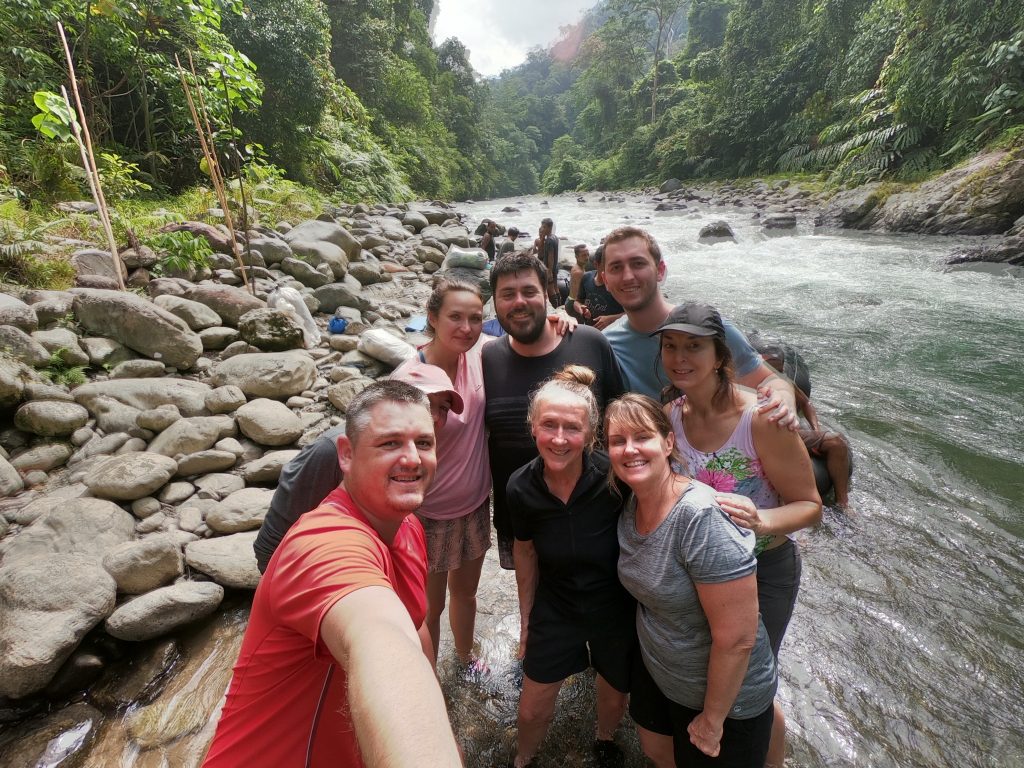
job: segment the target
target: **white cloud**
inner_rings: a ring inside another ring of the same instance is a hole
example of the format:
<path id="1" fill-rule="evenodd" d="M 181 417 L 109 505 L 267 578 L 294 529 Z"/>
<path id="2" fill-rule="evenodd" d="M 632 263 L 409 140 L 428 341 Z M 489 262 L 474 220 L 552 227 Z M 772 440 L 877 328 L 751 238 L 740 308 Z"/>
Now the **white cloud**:
<path id="1" fill-rule="evenodd" d="M 560 37 L 560 27 L 577 23 L 585 10 L 595 5 L 597 0 L 488 0 L 436 0 L 439 10 L 434 32 L 436 43 L 455 36 L 469 49 L 471 63 L 478 72 L 487 77 L 497 75 L 504 69 L 516 66 L 524 61 L 529 50 L 536 46 L 546 47 Z"/>

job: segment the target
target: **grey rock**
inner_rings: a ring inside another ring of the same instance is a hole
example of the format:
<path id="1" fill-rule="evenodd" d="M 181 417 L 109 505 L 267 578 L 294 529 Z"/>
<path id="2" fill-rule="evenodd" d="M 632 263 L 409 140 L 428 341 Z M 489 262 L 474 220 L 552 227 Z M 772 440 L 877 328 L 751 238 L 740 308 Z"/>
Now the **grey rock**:
<path id="1" fill-rule="evenodd" d="M 116 340 L 99 337 L 84 337 L 79 339 L 79 345 L 85 352 L 91 364 L 96 367 L 113 366 L 125 360 L 138 358 L 137 354 Z"/>
<path id="2" fill-rule="evenodd" d="M 664 194 L 677 191 L 682 187 L 682 182 L 676 178 L 670 178 L 663 182 L 659 189 L 659 193 Z"/>
<path id="3" fill-rule="evenodd" d="M 229 588 L 248 589 L 255 589 L 259 582 L 260 576 L 253 549 L 253 543 L 256 537 L 256 530 L 194 542 L 187 545 L 185 551 L 186 563 L 191 567 L 209 576 L 217 583 Z"/>
<path id="4" fill-rule="evenodd" d="M 155 498 L 146 496 L 135 500 L 131 504 L 132 513 L 139 519 L 145 519 L 152 516 L 161 511 L 162 507 L 161 503 Z"/>
<path id="5" fill-rule="evenodd" d="M 88 489 L 81 483 L 74 483 L 53 490 L 40 497 L 26 499 L 27 503 L 22 507 L 7 511 L 5 516 L 13 523 L 24 526 L 29 525 L 42 516 L 59 506 L 66 500 L 81 498 L 88 495 Z"/>
<path id="6" fill-rule="evenodd" d="M 224 588 L 215 583 L 186 581 L 155 590 L 132 600 L 118 607 L 105 623 L 107 633 L 122 640 L 137 641 L 149 640 L 161 636 L 213 613 L 223 600 Z"/>
<path id="7" fill-rule="evenodd" d="M 44 485 L 48 480 L 48 476 L 46 472 L 38 469 L 32 469 L 34 470 L 29 470 L 24 473 L 24 482 L 27 487 L 34 488 Z"/>
<path id="8" fill-rule="evenodd" d="M 147 356 L 183 370 L 190 368 L 203 351 L 201 340 L 185 323 L 165 310 L 129 292 L 107 291 L 92 289 L 73 289 L 76 296 L 74 305 L 76 317 L 85 328 L 94 333 L 102 333 Z"/>
<path id="9" fill-rule="evenodd" d="M 46 553 L 30 560 L 10 562 L 6 559 L 0 570 L 0 614 L 5 618 L 0 624 L 0 696 L 21 698 L 44 688 L 86 634 L 114 610 L 116 589 L 114 581 L 95 558 L 78 554 Z"/>
<path id="10" fill-rule="evenodd" d="M 354 288 L 345 283 L 332 283 L 314 290 L 314 296 L 320 301 L 320 311 L 326 313 L 333 313 L 340 306 L 350 307 L 362 311 L 366 311 L 372 308 L 373 304 L 359 293 L 359 288 Z"/>
<path id="11" fill-rule="evenodd" d="M 127 442 L 130 437 L 127 433 L 114 433 L 92 439 L 76 452 L 69 461 L 69 465 L 74 465 L 91 458 L 112 455 Z"/>
<path id="12" fill-rule="evenodd" d="M 249 240 L 250 248 L 259 252 L 267 265 L 280 263 L 291 256 L 292 252 L 287 242 L 280 238 L 274 237 L 254 237 Z"/>
<path id="13" fill-rule="evenodd" d="M 204 350 L 211 351 L 221 350 L 240 339 L 240 334 L 236 329 L 227 327 L 212 327 L 199 332 L 200 337 Z"/>
<path id="14" fill-rule="evenodd" d="M 361 392 L 368 386 L 373 383 L 372 379 L 360 377 L 344 381 L 330 386 L 327 390 L 327 395 L 329 400 L 334 407 L 343 413 L 347 411 L 348 406 L 357 394 Z"/>
<path id="15" fill-rule="evenodd" d="M 700 230 L 698 237 L 698 241 L 702 243 L 712 244 L 720 242 L 729 241 L 735 242 L 735 235 L 729 223 L 723 220 L 717 220 L 703 226 Z"/>
<path id="16" fill-rule="evenodd" d="M 316 377 L 316 367 L 311 357 L 303 351 L 289 351 L 291 352 L 242 354 L 216 364 L 210 382 L 215 386 L 236 385 L 249 397 L 285 398 L 299 393 L 311 386 Z"/>
<path id="17" fill-rule="evenodd" d="M 237 475 L 222 473 L 212 473 L 200 478 L 195 481 L 198 498 L 220 500 L 237 491 L 243 489 L 246 481 Z"/>
<path id="18" fill-rule="evenodd" d="M 35 446 L 31 449 L 20 454 L 11 460 L 11 465 L 16 469 L 23 472 L 34 470 L 50 471 L 64 465 L 73 453 L 71 447 L 64 443 L 53 443 Z"/>
<path id="19" fill-rule="evenodd" d="M 100 559 L 112 548 L 131 539 L 134 533 L 134 520 L 131 515 L 112 502 L 94 498 L 73 498 L 60 500 L 17 536 L 4 543 L 3 564 L 7 565 L 17 560 L 37 558 L 49 553 L 84 554 Z"/>
<path id="20" fill-rule="evenodd" d="M 73 312 L 73 294 L 63 291 L 28 291 L 23 298 L 30 305 L 36 314 L 39 328 L 47 328 L 62 320 Z"/>
<path id="21" fill-rule="evenodd" d="M 273 446 L 287 445 L 294 442 L 302 433 L 302 426 L 298 417 L 285 405 L 277 401 L 265 398 L 257 398 L 240 407 L 235 413 L 239 428 L 242 433 L 260 445 Z"/>
<path id="22" fill-rule="evenodd" d="M 787 213 L 778 213 L 766 216 L 762 222 L 763 228 L 767 230 L 786 230 L 795 229 L 797 225 L 796 215 Z"/>
<path id="23" fill-rule="evenodd" d="M 210 389 L 209 385 L 185 379 L 164 378 L 160 379 L 129 379 L 92 382 L 76 387 L 73 393 L 77 402 L 89 409 L 97 397 L 108 396 L 140 410 L 150 410 L 167 403 L 175 404 L 184 416 L 190 417 L 206 414 L 205 398 Z"/>
<path id="24" fill-rule="evenodd" d="M 260 488 L 245 488 L 231 494 L 219 503 L 217 507 L 206 515 L 205 520 L 210 529 L 220 533 L 234 533 L 259 528 L 270 504 L 274 491 Z"/>
<path id="25" fill-rule="evenodd" d="M 236 463 L 238 458 L 233 452 L 214 449 L 208 449 L 183 456 L 177 461 L 176 477 L 188 477 L 213 472 L 218 472 L 232 468 Z"/>
<path id="26" fill-rule="evenodd" d="M 7 459 L 0 457 L 0 498 L 4 498 L 15 495 L 24 489 L 24 482 L 17 469 L 10 464 Z"/>
<path id="27" fill-rule="evenodd" d="M 90 400 L 89 411 L 96 419 L 96 426 L 105 433 L 110 434 L 117 432 L 133 432 L 137 426 L 137 420 L 142 412 L 138 409 L 125 404 L 114 398 L 100 395 Z"/>
<path id="28" fill-rule="evenodd" d="M 67 387 L 63 385 L 38 382 L 27 382 L 25 388 L 25 396 L 26 400 L 51 400 L 67 402 L 74 402 L 74 399 Z"/>
<path id="29" fill-rule="evenodd" d="M 382 282 L 388 282 L 392 280 L 390 273 L 383 271 L 379 264 L 371 262 L 352 263 L 349 269 L 349 274 L 356 279 L 364 286 L 370 285 Z"/>
<path id="30" fill-rule="evenodd" d="M 143 540 L 128 542 L 108 551 L 102 561 L 103 566 L 116 582 L 118 592 L 125 594 L 141 594 L 158 588 L 171 582 L 183 574 L 183 551 L 171 537 L 164 535 L 157 535 Z"/>
<path id="31" fill-rule="evenodd" d="M 334 334 L 329 337 L 329 345 L 331 349 L 341 352 L 349 352 L 355 350 L 358 345 L 358 337 L 344 334 Z"/>
<path id="32" fill-rule="evenodd" d="M 165 365 L 160 361 L 139 359 L 124 361 L 118 364 L 110 371 L 110 379 L 129 379 L 158 378 L 165 375 Z"/>
<path id="33" fill-rule="evenodd" d="M 295 241 L 290 244 L 296 256 L 316 267 L 323 265 L 328 267 L 334 279 L 341 279 L 347 274 L 350 264 L 350 259 L 342 248 L 330 242 Z"/>
<path id="34" fill-rule="evenodd" d="M 71 263 L 78 277 L 95 276 L 112 280 L 115 286 L 119 274 L 123 281 L 127 276 L 127 270 L 119 258 L 112 258 L 110 251 L 95 249 L 83 249 L 72 254 Z"/>
<path id="35" fill-rule="evenodd" d="M 177 470 L 177 462 L 172 458 L 156 453 L 145 452 L 112 457 L 108 458 L 93 469 L 84 480 L 88 488 L 96 497 L 129 501 L 150 495 L 170 480 Z"/>
<path id="36" fill-rule="evenodd" d="M 50 359 L 50 352 L 36 338 L 13 326 L 7 325 L 0 325 L 0 347 L 10 356 L 29 366 L 38 368 L 46 366 Z"/>
<path id="37" fill-rule="evenodd" d="M 69 435 L 79 428 L 84 426 L 90 417 L 88 411 L 78 404 L 58 401 L 34 401 L 22 405 L 15 414 L 14 424 L 21 430 L 37 435 L 52 437 Z"/>
<path id="38" fill-rule="evenodd" d="M 179 419 L 161 432 L 149 445 L 148 452 L 174 457 L 183 454 L 191 454 L 211 448 L 217 440 L 234 433 L 234 426 L 230 416 L 211 416 L 209 417 L 194 417 Z"/>
<path id="39" fill-rule="evenodd" d="M 55 355 L 68 366 L 87 366 L 91 363 L 88 354 L 80 347 L 78 335 L 66 328 L 59 328 L 37 331 L 32 334 L 33 338 L 46 349 L 50 355 Z"/>
<path id="40" fill-rule="evenodd" d="M 161 432 L 169 427 L 182 418 L 179 409 L 173 404 L 165 404 L 151 410 L 139 412 L 136 422 L 138 427 L 155 432 Z"/>
<path id="41" fill-rule="evenodd" d="M 232 385 L 224 385 L 210 391 L 207 395 L 205 401 L 206 407 L 211 413 L 216 414 L 232 413 L 247 402 L 245 394 L 239 387 Z"/>
<path id="42" fill-rule="evenodd" d="M 163 295 L 155 298 L 154 303 L 183 320 L 193 331 L 200 331 L 209 328 L 223 325 L 220 317 L 214 310 L 202 303 L 181 297 L 169 295 Z"/>
<path id="43" fill-rule="evenodd" d="M 307 287 L 316 288 L 329 283 L 334 279 L 333 270 L 329 270 L 332 274 L 325 274 L 306 262 L 295 258 L 288 258 L 281 262 L 281 270 L 291 276 Z"/>
<path id="44" fill-rule="evenodd" d="M 160 531 L 166 531 L 170 528 L 166 512 L 162 510 L 140 521 L 136 525 L 136 532 L 140 535 L 145 535 Z"/>
<path id="45" fill-rule="evenodd" d="M 193 285 L 186 294 L 187 298 L 205 305 L 217 313 L 225 325 L 236 327 L 241 316 L 250 310 L 262 308 L 266 306 L 264 301 L 253 296 L 246 290 L 229 286 L 212 284 Z"/>
<path id="46" fill-rule="evenodd" d="M 300 452 L 297 450 L 269 451 L 261 457 L 249 462 L 243 467 L 242 475 L 246 483 L 276 483 L 285 465 L 295 457 Z"/>
<path id="47" fill-rule="evenodd" d="M 294 227 L 284 235 L 284 239 L 295 249 L 294 243 L 304 241 L 308 242 L 323 241 L 331 243 L 340 248 L 349 259 L 357 258 L 360 247 L 359 243 L 353 235 L 343 227 L 335 223 L 316 220 L 308 220 Z"/>
<path id="48" fill-rule="evenodd" d="M 160 492 L 157 498 L 162 504 L 175 505 L 182 503 L 193 495 L 196 489 L 191 483 L 184 481 L 175 481 L 167 484 Z"/>
<path id="49" fill-rule="evenodd" d="M 437 226 L 432 224 L 421 231 L 420 234 L 423 238 L 432 238 L 447 246 L 455 245 L 466 248 L 472 247 L 475 245 L 472 241 L 468 230 L 461 226 Z"/>
<path id="50" fill-rule="evenodd" d="M 141 268 L 148 269 L 156 265 L 159 260 L 158 254 L 152 249 L 144 245 L 140 245 L 139 248 L 130 248 L 125 250 L 120 253 L 121 260 L 127 269 L 136 269 Z"/>
<path id="51" fill-rule="evenodd" d="M 429 223 L 428 218 L 418 211 L 408 211 L 403 214 L 401 222 L 404 225 L 413 227 L 414 231 L 417 233 L 421 232 Z"/>
<path id="52" fill-rule="evenodd" d="M 267 308 L 247 312 L 239 321 L 238 328 L 242 339 L 253 346 L 265 352 L 281 352 L 304 347 L 303 328 L 293 314 L 284 310 Z"/>
<path id="53" fill-rule="evenodd" d="M 147 441 L 140 437 L 132 437 L 113 453 L 116 455 L 122 455 L 130 453 L 144 452 L 147 447 Z M 150 435 L 146 429 L 142 431 Z"/>
<path id="54" fill-rule="evenodd" d="M 28 304 L 6 293 L 0 293 L 0 326 L 5 325 L 13 326 L 28 334 L 38 329 L 39 322 L 35 310 Z"/>

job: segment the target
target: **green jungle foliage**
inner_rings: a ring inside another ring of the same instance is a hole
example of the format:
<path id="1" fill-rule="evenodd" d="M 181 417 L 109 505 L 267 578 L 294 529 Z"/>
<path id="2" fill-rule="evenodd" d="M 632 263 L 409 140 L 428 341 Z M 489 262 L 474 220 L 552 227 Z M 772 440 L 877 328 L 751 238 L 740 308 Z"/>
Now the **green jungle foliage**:
<path id="1" fill-rule="evenodd" d="M 0 201 L 15 200 L 24 208 L 89 195 L 60 87 L 69 83 L 55 23 L 62 22 L 67 31 L 103 182 L 116 207 L 158 199 L 209 183 L 175 57 L 188 69 L 187 79 L 208 112 L 217 150 L 229 177 L 253 182 L 266 199 L 289 178 L 336 200 L 450 199 L 635 186 L 669 177 L 698 178 L 811 172 L 834 184 L 921 179 L 989 145 L 1016 147 L 1024 133 L 1024 4 L 1017 0 L 603 0 L 548 50 L 534 49 L 523 64 L 487 81 L 473 73 L 465 47 L 456 40 L 434 42 L 427 31 L 433 0 L 4 0 L 0 13 Z"/>

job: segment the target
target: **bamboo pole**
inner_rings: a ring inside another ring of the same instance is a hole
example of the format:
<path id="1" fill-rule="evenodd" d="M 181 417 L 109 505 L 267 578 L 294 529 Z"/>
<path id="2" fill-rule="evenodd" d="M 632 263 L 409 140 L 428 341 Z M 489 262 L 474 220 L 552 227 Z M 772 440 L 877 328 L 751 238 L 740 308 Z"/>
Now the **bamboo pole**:
<path id="1" fill-rule="evenodd" d="M 175 56 L 180 78 L 193 121 L 199 137 L 201 148 L 209 169 L 212 183 L 223 213 L 228 230 L 232 251 L 238 262 L 243 281 L 248 285 L 251 294 L 255 296 L 255 287 L 254 280 L 246 278 L 248 274 L 251 279 L 251 270 L 247 273 L 237 243 L 222 176 L 219 167 L 208 120 L 205 131 L 183 68 L 177 54 Z M 200 88 L 198 94 L 202 104 L 202 93 Z M 198 80 L 193 67 L 192 74 Z"/>
<path id="2" fill-rule="evenodd" d="M 71 123 L 79 146 L 92 194 L 106 235 L 112 258 L 112 264 L 119 289 L 123 291 L 125 287 L 121 273 L 121 263 L 99 174 L 95 159 L 90 135 L 77 85 L 77 79 L 70 50 L 63 26 L 58 20 L 57 28 L 66 58 L 72 89 L 75 99 L 78 120 Z M 66 89 L 62 86 L 61 90 L 68 108 L 71 112 L 71 106 Z"/>

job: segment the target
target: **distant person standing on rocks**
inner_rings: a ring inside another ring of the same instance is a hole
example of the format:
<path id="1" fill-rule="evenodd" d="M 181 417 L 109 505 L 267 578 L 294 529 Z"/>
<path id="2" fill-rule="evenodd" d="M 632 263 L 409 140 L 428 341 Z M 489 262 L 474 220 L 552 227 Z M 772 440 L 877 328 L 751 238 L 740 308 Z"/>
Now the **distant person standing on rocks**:
<path id="1" fill-rule="evenodd" d="M 345 435 L 338 439 L 338 459 L 345 478 L 317 509 L 305 514 L 287 533 L 256 590 L 249 620 L 217 730 L 204 763 L 207 768 L 331 766 L 462 765 L 436 677 L 428 657 L 430 642 L 423 624 L 426 611 L 426 548 L 422 525 L 412 513 L 421 505 L 436 471 L 435 436 L 427 396 L 407 383 L 388 380 L 372 383 L 349 405 Z"/>
<path id="2" fill-rule="evenodd" d="M 498 225 L 492 220 L 487 220 L 485 231 L 481 239 L 480 246 L 487 254 L 488 260 L 492 262 L 495 260 L 496 248 L 496 244 L 495 240 L 498 233 Z"/>
<path id="3" fill-rule="evenodd" d="M 514 227 L 510 227 L 507 231 L 507 238 L 501 245 L 498 250 L 498 258 L 507 254 L 515 252 L 516 246 L 516 241 L 520 233 L 518 228 Z"/>
<path id="4" fill-rule="evenodd" d="M 536 248 L 537 255 L 547 271 L 547 277 L 546 290 L 548 298 L 553 306 L 557 308 L 563 304 L 563 300 L 558 283 L 558 266 L 559 244 L 558 238 L 553 234 L 554 224 L 552 219 L 544 218 L 541 222 Z"/>

